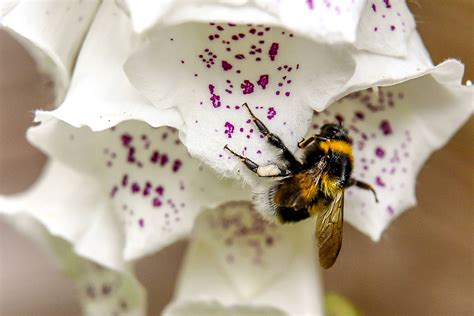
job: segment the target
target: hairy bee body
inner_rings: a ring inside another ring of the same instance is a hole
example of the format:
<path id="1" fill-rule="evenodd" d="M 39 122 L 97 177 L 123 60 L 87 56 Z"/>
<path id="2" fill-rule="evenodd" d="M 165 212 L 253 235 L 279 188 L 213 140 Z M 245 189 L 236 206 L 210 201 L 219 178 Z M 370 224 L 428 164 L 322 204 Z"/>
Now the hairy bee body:
<path id="1" fill-rule="evenodd" d="M 344 190 L 353 185 L 373 192 L 377 201 L 375 193 L 371 186 L 352 177 L 354 162 L 348 131 L 338 124 L 327 124 L 322 127 L 320 134 L 314 135 L 298 143 L 298 147 L 303 150 L 303 156 L 299 159 L 290 152 L 277 135 L 271 133 L 261 121 L 253 114 L 248 105 L 243 104 L 248 110 L 256 126 L 266 139 L 268 143 L 281 150 L 280 161 L 264 166 L 260 166 L 248 158 L 238 154 L 226 146 L 224 148 L 242 161 L 247 168 L 261 177 L 273 179 L 254 189 L 254 204 L 260 212 L 272 218 L 276 218 L 282 223 L 291 223 L 298 222 L 313 216 L 317 216 L 316 225 L 316 238 L 318 243 L 320 263 L 322 267 L 327 268 L 331 267 L 339 254 L 342 242 L 344 195 Z"/>

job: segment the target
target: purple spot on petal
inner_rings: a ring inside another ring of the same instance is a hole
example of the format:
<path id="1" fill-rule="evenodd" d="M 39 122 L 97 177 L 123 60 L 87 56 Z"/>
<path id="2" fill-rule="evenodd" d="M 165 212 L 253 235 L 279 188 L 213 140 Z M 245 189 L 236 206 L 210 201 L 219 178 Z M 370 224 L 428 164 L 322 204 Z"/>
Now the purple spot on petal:
<path id="1" fill-rule="evenodd" d="M 274 118 L 277 112 L 276 111 L 274 107 L 269 107 L 267 114 L 267 119 L 271 120 L 272 119 Z"/>
<path id="2" fill-rule="evenodd" d="M 118 191 L 118 187 L 116 186 L 114 186 L 111 191 L 110 196 L 111 197 L 113 198 L 117 192 Z"/>
<path id="3" fill-rule="evenodd" d="M 155 190 L 155 192 L 159 194 L 161 197 L 164 193 L 164 187 L 162 186 L 158 186 Z"/>
<path id="4" fill-rule="evenodd" d="M 127 186 L 128 182 L 128 175 L 124 174 L 126 175 L 123 175 L 122 180 L 122 186 L 125 186 L 123 187 Z"/>
<path id="5" fill-rule="evenodd" d="M 388 205 L 387 210 L 392 216 L 395 212 L 395 211 L 391 206 L 389 206 Z"/>
<path id="6" fill-rule="evenodd" d="M 254 92 L 254 84 L 248 80 L 244 80 L 244 82 L 240 85 L 242 89 L 243 94 L 250 94 Z"/>
<path id="7" fill-rule="evenodd" d="M 267 85 L 269 82 L 269 76 L 267 75 L 261 75 L 258 81 L 257 80 L 257 84 L 261 86 L 263 88 L 261 89 L 265 89 Z"/>
<path id="8" fill-rule="evenodd" d="M 143 189 L 143 194 L 144 196 L 148 196 L 150 192 L 150 190 L 152 186 L 152 185 L 148 180 L 145 184 L 144 191 Z"/>
<path id="9" fill-rule="evenodd" d="M 141 217 L 138 221 L 138 226 L 139 224 L 140 228 L 143 228 L 144 226 L 144 219 L 142 218 Z"/>
<path id="10" fill-rule="evenodd" d="M 382 120 L 380 123 L 379 127 L 382 131 L 384 135 L 389 135 L 393 132 L 390 124 L 389 121 L 385 120 Z"/>
<path id="11" fill-rule="evenodd" d="M 126 133 L 122 135 L 121 138 L 123 146 L 128 147 L 132 140 L 133 139 L 132 136 Z"/>
<path id="12" fill-rule="evenodd" d="M 150 160 L 152 163 L 156 163 L 157 162 L 159 158 L 159 154 L 158 151 L 154 150 L 156 151 L 153 151 L 152 156 L 151 154 Z"/>
<path id="13" fill-rule="evenodd" d="M 229 122 L 225 122 L 224 129 L 225 127 L 224 133 L 229 137 L 227 138 L 232 138 L 232 134 L 234 133 L 234 125 Z"/>
<path id="14" fill-rule="evenodd" d="M 166 165 L 169 160 L 168 156 L 165 154 L 161 156 L 160 165 L 162 166 Z"/>
<path id="15" fill-rule="evenodd" d="M 172 172 L 176 172 L 180 170 L 178 169 L 180 169 L 182 165 L 182 161 L 178 159 L 176 159 L 173 164 L 172 170 L 174 171 Z"/>
<path id="16" fill-rule="evenodd" d="M 279 44 L 274 42 L 273 44 L 272 42 L 270 49 L 268 53 L 271 60 L 274 61 L 277 54 L 278 54 Z"/>
<path id="17" fill-rule="evenodd" d="M 375 184 L 381 187 L 385 187 L 385 184 L 382 179 L 378 176 L 378 178 L 377 176 L 375 181 L 377 183 Z"/>
<path id="18" fill-rule="evenodd" d="M 211 95 L 210 99 L 214 108 L 217 108 L 221 106 L 220 97 L 220 96 L 214 93 L 215 89 L 215 86 L 211 84 L 210 83 L 208 87 Z"/>
<path id="19" fill-rule="evenodd" d="M 162 204 L 161 200 L 158 198 L 154 198 L 152 202 L 154 208 L 155 207 L 160 207 Z"/>
<path id="20" fill-rule="evenodd" d="M 131 187 L 131 189 L 132 193 L 136 193 L 140 191 L 140 185 L 139 187 L 138 183 L 134 182 Z"/>
<path id="21" fill-rule="evenodd" d="M 377 147 L 375 151 L 376 156 L 380 158 L 383 158 L 385 156 L 385 152 L 382 148 L 378 147 Z"/>
<path id="22" fill-rule="evenodd" d="M 228 70 L 232 69 L 233 66 L 229 63 L 227 61 L 223 60 L 221 66 L 222 64 L 222 67 L 224 71 L 228 71 Z"/>

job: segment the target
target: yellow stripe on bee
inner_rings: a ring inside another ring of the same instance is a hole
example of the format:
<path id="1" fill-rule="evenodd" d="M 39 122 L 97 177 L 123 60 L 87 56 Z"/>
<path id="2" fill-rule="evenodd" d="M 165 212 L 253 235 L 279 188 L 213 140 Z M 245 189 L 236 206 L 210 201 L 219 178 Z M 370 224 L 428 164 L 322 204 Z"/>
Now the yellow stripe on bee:
<path id="1" fill-rule="evenodd" d="M 335 197 L 340 191 L 342 189 L 336 179 L 327 174 L 323 174 L 321 178 L 321 189 L 326 196 L 331 197 Z"/>
<path id="2" fill-rule="evenodd" d="M 310 201 L 316 196 L 318 189 L 313 177 L 303 173 L 303 174 L 298 175 L 296 176 L 299 187 L 300 192 L 304 200 L 309 202 Z"/>
<path id="3" fill-rule="evenodd" d="M 327 140 L 329 141 L 321 142 L 319 145 L 322 150 L 327 154 L 330 151 L 335 152 L 339 152 L 345 154 L 351 158 L 352 160 L 352 146 L 348 143 L 344 141 L 338 140 Z"/>

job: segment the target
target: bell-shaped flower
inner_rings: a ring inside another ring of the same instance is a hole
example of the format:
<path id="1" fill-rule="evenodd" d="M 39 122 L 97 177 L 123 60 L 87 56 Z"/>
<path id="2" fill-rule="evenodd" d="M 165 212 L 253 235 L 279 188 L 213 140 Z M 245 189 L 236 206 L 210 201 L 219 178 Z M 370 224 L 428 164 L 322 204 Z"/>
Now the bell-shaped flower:
<path id="1" fill-rule="evenodd" d="M 314 226 L 309 222 L 284 226 L 268 223 L 247 203 L 239 202 L 224 205 L 216 209 L 204 211 L 197 219 L 191 242 L 184 261 L 174 301 L 165 309 L 164 315 L 171 316 L 200 315 L 323 315 L 322 292 L 317 265 L 312 231 Z"/>
<path id="2" fill-rule="evenodd" d="M 61 102 L 68 88 L 75 61 L 84 37 L 87 33 L 97 10 L 100 2 L 96 0 L 82 1 L 30 1 L 11 0 L 0 3 L 0 18 L 1 26 L 16 38 L 28 51 L 35 60 L 39 70 L 52 78 L 55 84 L 56 103 Z"/>
<path id="3" fill-rule="evenodd" d="M 33 218 L 25 210 L 19 209 L 5 219 L 20 232 L 34 240 L 44 251 L 50 255 L 60 270 L 74 280 L 78 294 L 83 315 L 96 316 L 115 314 L 126 316 L 133 316 L 146 315 L 146 292 L 133 273 L 133 265 L 127 264 L 122 271 L 111 270 L 88 260 L 78 255 L 68 242 L 49 233 L 42 224 Z M 29 193 L 25 193 L 20 199 L 28 199 Z"/>
<path id="4" fill-rule="evenodd" d="M 413 18 L 401 2 L 382 1 L 367 6 L 358 25 L 356 40 L 345 45 L 327 44 L 330 40 L 317 42 L 300 29 L 293 32 L 292 25 L 240 24 L 204 20 L 214 12 L 209 8 L 209 15 L 200 14 L 197 21 L 185 13 L 195 6 L 192 1 L 186 1 L 176 7 L 176 20 L 168 13 L 156 17 L 156 25 L 148 29 L 146 35 L 149 40 L 125 63 L 126 73 L 132 84 L 158 108 L 178 110 L 183 118 L 181 138 L 191 154 L 227 176 L 243 179 L 254 187 L 258 186 L 258 177 L 247 169 L 241 161 L 224 149 L 226 145 L 240 155 L 247 157 L 260 166 L 278 161 L 279 152 L 269 145 L 252 120 L 249 111 L 241 105 L 246 102 L 252 111 L 271 132 L 279 136 L 291 152 L 296 152 L 298 142 L 305 136 L 319 133 L 319 128 L 325 123 L 342 121 L 352 137 L 355 160 L 354 176 L 373 185 L 379 196 L 379 204 L 366 192 L 350 188 L 346 200 L 346 219 L 375 240 L 379 239 L 382 232 L 395 217 L 415 203 L 415 178 L 420 168 L 431 152 L 444 144 L 472 113 L 472 89 L 461 85 L 463 66 L 458 61 L 449 60 L 437 66 L 433 65 L 418 35 L 408 22 Z M 401 34 L 381 38 L 368 36 L 366 30 L 368 23 L 375 26 L 371 33 L 384 32 Z M 392 56 L 383 53 L 392 51 L 390 45 L 401 45 L 406 48 Z M 400 28 L 382 28 L 383 23 L 396 23 L 405 20 Z M 216 10 L 233 8 L 238 12 L 246 6 L 227 7 L 221 4 L 215 4 Z M 369 49 L 360 43 L 370 43 L 374 47 L 383 47 L 387 50 Z M 134 5 L 129 5 L 132 18 L 140 13 L 134 13 Z M 235 19 L 241 23 L 239 12 Z"/>
<path id="5" fill-rule="evenodd" d="M 461 85 L 463 66 L 452 59 L 434 67 L 414 27 L 413 18 L 403 1 L 237 1 L 187 1 L 104 2 L 98 8 L 94 2 L 79 6 L 21 3 L 2 9 L 2 24 L 20 36 L 55 80 L 58 100 L 62 100 L 65 87 L 69 88 L 62 104 L 52 111 L 37 111 L 36 120 L 39 124 L 28 131 L 29 140 L 52 158 L 42 177 L 24 196 L 0 197 L 0 211 L 12 214 L 24 212 L 43 224 L 49 232 L 70 242 L 76 253 L 115 271 L 127 271 L 128 262 L 157 251 L 189 233 L 200 211 L 232 201 L 251 201 L 250 188 L 255 190 L 261 181 L 225 149 L 225 145 L 262 166 L 277 161 L 280 152 L 268 144 L 242 104 L 248 103 L 253 113 L 299 157 L 297 142 L 318 132 L 322 124 L 339 121 L 349 130 L 354 154 L 354 176 L 376 188 L 379 203 L 375 203 L 370 193 L 353 188 L 346 190 L 345 219 L 376 241 L 395 217 L 414 204 L 416 175 L 431 152 L 444 144 L 472 113 L 473 88 Z M 312 271 L 314 256 L 313 225 L 309 221 L 293 226 L 266 224 L 247 206 L 240 204 L 204 213 L 197 222 L 175 301 L 166 311 L 170 315 L 220 313 L 224 309 L 235 313 L 292 314 L 300 312 L 316 315 L 322 311 L 317 271 Z M 289 302 L 282 297 L 289 286 L 300 294 L 298 302 Z M 69 76 L 79 47 L 75 68 L 69 86 Z M 57 27 L 62 22 L 64 33 L 47 31 Z M 80 18 L 90 26 L 74 26 Z M 202 290 L 202 297 L 192 296 L 196 289 Z"/>

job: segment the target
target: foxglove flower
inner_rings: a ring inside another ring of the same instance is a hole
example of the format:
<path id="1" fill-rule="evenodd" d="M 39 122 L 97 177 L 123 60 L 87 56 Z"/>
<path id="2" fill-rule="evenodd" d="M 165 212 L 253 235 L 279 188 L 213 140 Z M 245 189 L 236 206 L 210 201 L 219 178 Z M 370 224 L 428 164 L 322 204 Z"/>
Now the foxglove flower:
<path id="1" fill-rule="evenodd" d="M 207 209 L 197 220 L 175 299 L 165 312 L 169 315 L 240 313 L 269 315 L 322 314 L 318 272 L 314 270 L 313 222 L 309 221 L 293 226 L 278 226 L 264 222 L 248 203 L 251 199 L 250 189 L 258 185 L 258 180 L 222 148 L 227 144 L 261 165 L 274 161 L 277 154 L 259 134 L 241 105 L 246 101 L 258 117 L 294 151 L 303 136 L 317 133 L 321 124 L 341 120 L 350 131 L 356 158 L 354 175 L 375 186 L 381 203 L 376 204 L 368 193 L 348 189 L 345 201 L 345 219 L 376 241 L 395 217 L 415 203 L 414 185 L 417 172 L 431 152 L 443 145 L 472 113 L 472 89 L 461 85 L 463 66 L 452 59 L 434 67 L 415 29 L 414 20 L 403 1 L 212 1 L 180 1 L 112 2 L 80 4 L 32 4 L 24 1 L 3 10 L 2 24 L 23 41 L 38 59 L 39 66 L 55 78 L 57 99 L 62 104 L 52 111 L 37 111 L 35 120 L 41 124 L 28 130 L 28 139 L 50 157 L 50 162 L 37 184 L 24 195 L 0 198 L 0 211 L 11 214 L 27 214 L 43 224 L 50 233 L 71 243 L 74 252 L 107 268 L 126 273 L 129 262 L 150 254 L 189 234 L 195 219 L 203 209 Z M 301 294 L 299 302 L 289 303 L 282 298 L 288 287 Z M 58 23 L 63 24 L 69 40 L 63 41 L 63 34 L 50 31 Z M 91 22 L 90 28 L 73 24 L 73 20 Z M 45 25 L 40 28 L 30 22 L 34 18 Z M 71 80 L 72 64 L 80 46 Z"/>
<path id="2" fill-rule="evenodd" d="M 98 316 L 113 313 L 128 316 L 145 315 L 146 298 L 145 290 L 133 275 L 133 266 L 129 264 L 120 272 L 108 269 L 102 266 L 78 256 L 74 251 L 70 244 L 59 238 L 52 236 L 39 222 L 32 218 L 23 214 L 17 214 L 6 219 L 20 232 L 34 240 L 45 251 L 52 255 L 59 269 L 76 281 L 82 310 L 84 315 Z"/>

